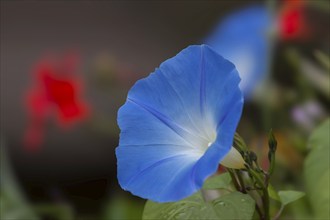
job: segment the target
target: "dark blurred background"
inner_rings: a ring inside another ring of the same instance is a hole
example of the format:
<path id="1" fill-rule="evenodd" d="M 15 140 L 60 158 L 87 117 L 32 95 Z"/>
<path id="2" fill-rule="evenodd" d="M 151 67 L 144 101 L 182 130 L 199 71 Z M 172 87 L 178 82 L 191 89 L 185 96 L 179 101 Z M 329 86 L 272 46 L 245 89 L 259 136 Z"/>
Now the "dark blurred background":
<path id="1" fill-rule="evenodd" d="M 1 29 L 0 33 L 1 45 L 1 133 L 2 143 L 6 148 L 6 157 L 15 176 L 19 187 L 30 204 L 56 203 L 67 204 L 74 216 L 80 219 L 100 219 L 109 203 L 113 209 L 113 198 L 128 198 L 123 203 L 133 202 L 137 208 L 137 213 L 141 212 L 143 201 L 121 190 L 118 185 L 116 175 L 116 161 L 114 150 L 118 143 L 119 129 L 116 122 L 117 110 L 125 101 L 128 90 L 137 80 L 148 75 L 163 61 L 173 56 L 188 45 L 201 43 L 205 37 L 222 17 L 237 9 L 253 4 L 265 3 L 265 1 L 229 0 L 219 1 L 1 1 Z M 42 122 L 43 138 L 36 150 L 25 147 L 24 136 L 31 122 L 26 103 L 26 93 L 35 85 L 34 67 L 42 59 L 50 54 L 63 58 L 72 51 L 79 57 L 76 74 L 83 83 L 81 97 L 89 108 L 89 116 L 68 126 L 58 125 L 56 116 L 51 116 Z M 274 78 L 285 88 L 291 88 L 300 76 L 290 75 L 295 69 L 283 52 L 289 43 L 291 48 L 296 48 L 308 58 L 311 52 L 328 45 L 329 36 L 327 14 L 320 14 L 323 39 L 306 42 L 278 43 L 275 48 L 274 59 L 277 64 L 273 69 L 278 73 Z M 288 128 L 294 129 L 300 125 L 284 126 L 287 117 L 279 118 L 267 128 L 258 123 L 263 112 L 258 108 L 259 104 L 247 103 L 240 127 L 243 133 L 252 144 L 254 140 L 253 136 L 267 134 L 268 128 L 274 127 L 283 132 Z M 313 99 L 322 104 L 322 120 L 328 115 L 328 96 L 317 91 Z M 289 105 L 278 104 L 289 117 L 293 105 L 291 101 Z M 294 89 L 283 90 L 281 86 L 279 99 L 283 98 L 282 93 L 297 95 Z M 57 219 L 46 211 L 42 218 Z M 297 153 L 298 160 L 304 153 Z M 249 129 L 252 125 L 254 133 Z M 309 132 L 301 131 L 303 135 Z M 119 212 L 118 219 L 122 218 Z"/>

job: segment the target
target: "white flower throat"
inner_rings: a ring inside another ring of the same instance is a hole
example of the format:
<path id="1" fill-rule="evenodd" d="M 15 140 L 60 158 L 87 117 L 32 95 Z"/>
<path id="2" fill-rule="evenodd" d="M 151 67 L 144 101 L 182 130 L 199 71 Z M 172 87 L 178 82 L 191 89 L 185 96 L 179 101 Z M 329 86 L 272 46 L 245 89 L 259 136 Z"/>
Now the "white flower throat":
<path id="1" fill-rule="evenodd" d="M 240 169 L 245 168 L 244 163 L 245 165 L 245 162 L 243 158 L 239 152 L 232 146 L 230 150 L 227 154 L 220 162 L 220 164 L 226 167 L 236 169 Z M 203 147 L 202 145 L 202 149 L 204 152 L 215 142 L 216 138 L 216 132 L 212 130 L 211 132 L 209 129 L 207 137 L 208 141 L 208 142 L 205 143 Z"/>

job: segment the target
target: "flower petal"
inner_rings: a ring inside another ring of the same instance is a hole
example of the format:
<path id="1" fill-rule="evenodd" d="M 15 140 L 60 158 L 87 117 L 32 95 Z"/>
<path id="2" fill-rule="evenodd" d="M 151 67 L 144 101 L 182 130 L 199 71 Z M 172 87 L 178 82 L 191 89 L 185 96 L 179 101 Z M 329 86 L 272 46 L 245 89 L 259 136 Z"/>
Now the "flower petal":
<path id="1" fill-rule="evenodd" d="M 130 191 L 134 194 L 147 199 L 151 199 L 157 201 L 175 201 L 190 195 L 192 192 L 196 191 L 196 187 L 190 176 L 192 168 L 200 156 L 200 154 L 194 154 L 190 152 L 182 146 L 178 145 L 154 144 L 156 145 L 149 145 L 139 146 L 133 145 L 120 147 L 116 149 L 116 153 L 118 160 L 118 178 L 122 188 Z M 184 185 L 181 183 L 187 183 Z"/>
<path id="2" fill-rule="evenodd" d="M 160 202 L 177 201 L 197 191 L 202 185 L 204 180 L 215 172 L 221 159 L 228 153 L 231 147 L 235 130 L 241 114 L 243 100 L 238 85 L 240 80 L 233 64 L 223 58 L 207 46 L 191 46 L 181 52 L 176 56 L 166 61 L 148 77 L 137 82 L 130 91 L 125 105 L 120 108 L 118 115 L 118 123 L 121 130 L 119 146 L 116 151 L 118 162 L 118 179 L 121 186 L 138 196 Z M 215 141 L 208 149 L 209 140 Z"/>
<path id="3" fill-rule="evenodd" d="M 266 73 L 268 64 L 268 55 L 270 46 L 268 40 L 267 32 L 270 32 L 272 21 L 271 15 L 265 6 L 252 6 L 236 12 L 230 15 L 223 20 L 219 24 L 206 40 L 206 43 L 211 46 L 220 54 L 230 61 L 234 63 L 242 79 L 240 86 L 246 97 L 250 94 L 255 87 L 257 83 L 261 81 Z"/>

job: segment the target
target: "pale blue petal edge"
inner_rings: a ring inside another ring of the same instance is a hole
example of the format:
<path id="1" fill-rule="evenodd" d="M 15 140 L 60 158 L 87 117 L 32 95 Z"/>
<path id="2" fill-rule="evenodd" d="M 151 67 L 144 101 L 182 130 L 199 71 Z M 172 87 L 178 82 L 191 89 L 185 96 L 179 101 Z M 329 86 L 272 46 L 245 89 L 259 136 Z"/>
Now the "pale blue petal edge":
<path id="1" fill-rule="evenodd" d="M 241 86 L 245 97 L 249 98 L 252 94 L 255 88 L 266 76 L 268 69 L 270 47 L 269 34 L 271 30 L 273 20 L 270 12 L 265 5 L 253 5 L 237 11 L 229 15 L 220 21 L 218 25 L 214 29 L 207 37 L 204 42 L 220 54 L 235 64 L 234 60 L 230 60 L 232 56 L 236 56 L 241 53 L 249 53 L 252 58 L 253 58 L 251 71 L 245 72 L 240 72 L 244 86 Z"/>

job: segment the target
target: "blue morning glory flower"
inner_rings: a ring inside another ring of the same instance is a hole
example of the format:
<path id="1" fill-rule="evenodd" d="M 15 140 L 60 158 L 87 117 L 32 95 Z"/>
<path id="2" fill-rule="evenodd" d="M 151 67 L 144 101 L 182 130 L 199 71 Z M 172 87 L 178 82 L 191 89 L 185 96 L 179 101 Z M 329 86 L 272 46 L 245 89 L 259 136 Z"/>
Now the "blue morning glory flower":
<path id="1" fill-rule="evenodd" d="M 116 149 L 119 182 L 122 188 L 129 191 L 135 195 L 158 202 L 164 202 L 177 201 L 190 195 L 200 189 L 205 179 L 216 172 L 220 161 L 223 161 L 226 155 L 233 151 L 232 145 L 234 133 L 240 118 L 243 104 L 243 98 L 239 86 L 240 78 L 233 64 L 205 45 L 199 46 L 189 46 L 174 57 L 167 60 L 157 69 L 146 78 L 138 81 L 130 90 L 125 104 L 120 109 L 118 113 L 118 123 L 121 130 L 119 145 Z"/>
<path id="2" fill-rule="evenodd" d="M 270 46 L 267 35 L 271 28 L 272 22 L 271 15 L 265 6 L 250 6 L 250 7 L 243 9 L 232 14 L 227 17 L 218 24 L 205 41 L 209 45 L 216 51 L 230 61 L 235 64 L 241 78 L 240 88 L 241 88 L 245 96 L 249 97 L 258 83 L 262 81 L 267 71 Z"/>

